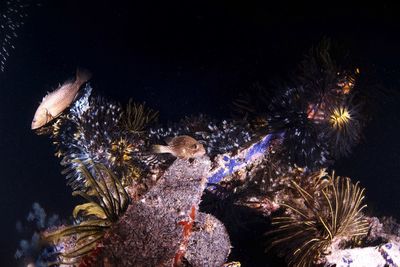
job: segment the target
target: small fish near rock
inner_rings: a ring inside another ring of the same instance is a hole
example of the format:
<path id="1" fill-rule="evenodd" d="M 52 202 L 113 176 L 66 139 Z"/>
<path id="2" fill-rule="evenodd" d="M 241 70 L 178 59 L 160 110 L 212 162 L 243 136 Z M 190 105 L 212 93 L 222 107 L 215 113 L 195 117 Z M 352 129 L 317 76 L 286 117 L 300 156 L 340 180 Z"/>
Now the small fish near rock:
<path id="1" fill-rule="evenodd" d="M 34 130 L 39 128 L 45 125 L 61 114 L 75 99 L 79 90 L 81 86 L 85 83 L 91 78 L 91 74 L 87 70 L 78 69 L 76 73 L 76 78 L 72 81 L 67 81 L 52 92 L 48 93 L 43 99 L 36 111 L 31 125 L 31 129 Z"/>
<path id="2" fill-rule="evenodd" d="M 200 142 L 195 139 L 191 137 L 186 135 L 181 135 L 183 136 L 178 136 L 165 140 L 167 144 L 166 146 L 162 145 L 153 145 L 152 150 L 153 153 L 169 153 L 178 158 L 182 159 L 186 159 L 195 158 L 203 156 L 206 152 L 204 146 Z"/>

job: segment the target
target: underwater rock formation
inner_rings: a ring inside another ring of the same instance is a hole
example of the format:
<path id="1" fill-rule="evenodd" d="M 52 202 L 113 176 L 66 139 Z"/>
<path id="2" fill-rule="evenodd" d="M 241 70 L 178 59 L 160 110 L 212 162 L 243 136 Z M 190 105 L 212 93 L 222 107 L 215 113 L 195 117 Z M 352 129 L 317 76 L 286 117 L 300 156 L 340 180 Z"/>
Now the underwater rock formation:
<path id="1" fill-rule="evenodd" d="M 221 266 L 226 260 L 229 253 L 230 245 L 229 238 L 223 224 L 213 217 L 200 213 L 198 207 L 207 179 L 206 179 L 211 163 L 207 156 L 190 162 L 177 159 L 164 174 L 155 186 L 148 191 L 139 201 L 130 205 L 125 214 L 110 230 L 110 234 L 103 241 L 105 256 L 114 259 L 117 266 L 179 266 L 187 252 L 189 257 L 185 257 L 191 266 L 205 266 L 201 263 L 201 257 L 210 260 L 210 266 Z M 209 249 L 209 245 L 214 243 L 219 246 L 218 252 Z M 206 241 L 207 245 L 201 244 Z M 195 232 L 194 237 L 191 232 Z"/>
<path id="2" fill-rule="evenodd" d="M 226 260 L 230 252 L 231 245 L 229 240 L 229 236 L 223 224 L 212 215 L 199 212 L 194 224 L 190 240 L 184 257 L 185 257 L 191 266 L 221 266 Z"/>
<path id="3" fill-rule="evenodd" d="M 336 158 L 348 154 L 359 139 L 364 121 L 362 117 L 356 79 L 360 73 L 357 67 L 355 71 L 343 70 L 331 60 L 328 47 L 321 46 L 311 53 L 301 65 L 298 78 L 276 90 L 274 97 L 265 97 L 268 92 L 255 93 L 239 103 L 243 118 L 217 121 L 203 115 L 183 119 L 166 127 L 155 124 L 158 112 L 131 101 L 125 106 L 92 94 L 92 87 L 87 83 L 83 85 L 74 102 L 57 117 L 49 120 L 47 124 L 35 131 L 39 134 L 48 134 L 56 147 L 56 156 L 60 158 L 67 180 L 73 191 L 73 195 L 82 197 L 85 201 L 73 210 L 74 223 L 44 230 L 42 236 L 55 252 L 48 264 L 68 266 L 241 266 L 238 262 L 226 263 L 231 252 L 234 236 L 251 218 L 237 215 L 243 209 L 269 227 L 263 246 L 270 248 L 268 256 L 282 256 L 289 266 L 303 266 L 341 264 L 356 266 L 357 257 L 372 251 L 387 262 L 391 252 L 387 244 L 395 244 L 396 238 L 378 227 L 379 223 L 364 215 L 364 190 L 359 183 L 353 183 L 350 178 L 338 177 L 332 172 L 326 172 Z M 178 138 L 190 135 L 191 144 L 204 146 L 200 153 L 182 157 L 177 154 L 159 154 L 153 152 L 154 145 L 163 144 L 165 139 Z"/>

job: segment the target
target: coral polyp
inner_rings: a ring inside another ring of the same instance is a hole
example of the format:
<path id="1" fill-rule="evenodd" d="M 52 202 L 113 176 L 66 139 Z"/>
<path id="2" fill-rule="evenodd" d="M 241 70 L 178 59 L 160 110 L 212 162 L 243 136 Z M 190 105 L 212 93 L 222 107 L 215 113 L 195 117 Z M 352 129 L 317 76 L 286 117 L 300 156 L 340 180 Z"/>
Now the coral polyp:
<path id="1" fill-rule="evenodd" d="M 330 116 L 330 122 L 333 128 L 337 130 L 343 130 L 348 123 L 352 120 L 352 117 L 349 111 L 346 107 L 338 107 L 333 110 L 331 115 Z"/>
<path id="2" fill-rule="evenodd" d="M 346 103 L 340 103 L 331 107 L 327 112 L 329 117 L 329 124 L 325 127 L 326 135 L 330 142 L 330 149 L 333 155 L 337 157 L 344 155 L 348 155 L 351 151 L 354 145 L 358 143 L 361 137 L 361 131 L 364 124 L 360 114 L 360 105 L 355 105 L 350 98 Z"/>
<path id="3" fill-rule="evenodd" d="M 312 192 L 303 188 L 295 182 L 291 182 L 297 194 L 297 198 L 279 204 L 286 209 L 285 214 L 274 218 L 272 223 L 275 229 L 267 234 L 272 236 L 271 247 L 281 248 L 285 255 L 287 261 L 290 266 L 312 266 L 323 261 L 325 255 L 329 254 L 333 246 L 343 246 L 347 243 L 356 242 L 366 236 L 369 229 L 369 225 L 362 212 L 366 205 L 363 204 L 364 194 L 364 189 L 360 188 L 359 183 L 353 184 L 349 178 L 337 177 L 333 174 L 322 178 L 315 184 Z"/>

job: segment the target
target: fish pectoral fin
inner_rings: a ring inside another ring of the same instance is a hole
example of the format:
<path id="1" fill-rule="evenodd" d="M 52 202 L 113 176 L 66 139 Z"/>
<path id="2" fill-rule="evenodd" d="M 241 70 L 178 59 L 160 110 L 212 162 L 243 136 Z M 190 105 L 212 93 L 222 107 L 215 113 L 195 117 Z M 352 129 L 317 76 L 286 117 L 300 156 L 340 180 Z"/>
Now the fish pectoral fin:
<path id="1" fill-rule="evenodd" d="M 46 110 L 46 123 L 54 119 L 55 118 L 48 110 L 47 108 Z"/>
<path id="2" fill-rule="evenodd" d="M 164 142 L 168 145 L 170 145 L 173 139 L 173 137 L 166 137 L 165 139 L 164 137 Z"/>
<path id="3" fill-rule="evenodd" d="M 86 69 L 80 68 L 78 67 L 76 71 L 76 74 L 75 83 L 77 83 L 79 87 L 83 84 L 90 80 L 92 76 L 91 72 Z"/>

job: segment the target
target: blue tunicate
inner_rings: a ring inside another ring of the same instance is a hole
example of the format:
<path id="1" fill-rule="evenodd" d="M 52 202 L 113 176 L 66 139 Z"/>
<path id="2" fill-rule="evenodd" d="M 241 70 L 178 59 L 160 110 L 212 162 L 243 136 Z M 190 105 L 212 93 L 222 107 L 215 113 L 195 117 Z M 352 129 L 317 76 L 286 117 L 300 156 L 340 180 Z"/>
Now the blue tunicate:
<path id="1" fill-rule="evenodd" d="M 217 183 L 222 180 L 222 179 L 225 175 L 225 170 L 222 168 L 218 170 L 215 174 L 208 178 L 208 183 L 213 184 Z"/>
<path id="2" fill-rule="evenodd" d="M 252 156 L 253 156 L 258 153 L 264 153 L 265 151 L 268 147 L 271 140 L 273 136 L 272 134 L 268 134 L 268 135 L 264 137 L 261 141 L 253 145 L 248 152 L 245 158 L 246 161 L 250 160 Z"/>

